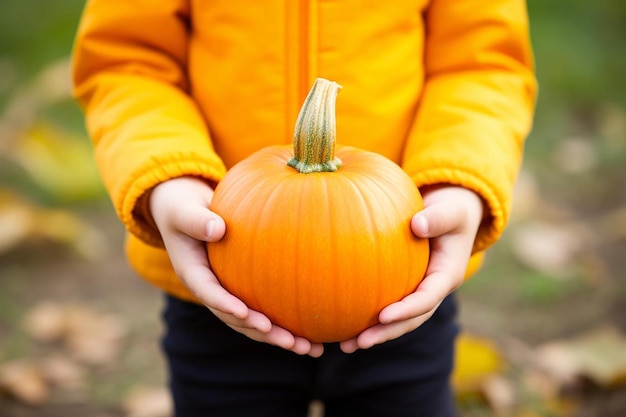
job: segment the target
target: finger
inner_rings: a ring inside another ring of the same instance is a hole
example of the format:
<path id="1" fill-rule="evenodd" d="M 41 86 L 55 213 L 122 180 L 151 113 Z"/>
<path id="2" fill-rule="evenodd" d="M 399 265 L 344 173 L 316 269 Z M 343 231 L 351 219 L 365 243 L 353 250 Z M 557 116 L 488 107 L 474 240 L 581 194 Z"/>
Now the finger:
<path id="1" fill-rule="evenodd" d="M 262 333 L 268 333 L 271 331 L 273 326 L 270 320 L 263 314 L 247 308 L 247 315 L 244 317 L 239 317 L 229 312 L 209 307 L 210 310 L 223 322 L 241 332 L 248 330 L 256 330 Z"/>
<path id="2" fill-rule="evenodd" d="M 400 337 L 416 329 L 428 320 L 434 313 L 437 307 L 424 314 L 409 320 L 405 320 L 388 324 L 379 324 L 368 329 L 359 335 L 356 341 L 358 348 L 363 349 L 367 349 L 375 345 L 383 343 Z"/>
<path id="3" fill-rule="evenodd" d="M 312 357 L 316 358 L 321 357 L 324 352 L 324 348 L 323 344 L 319 343 L 312 343 L 309 351 L 307 354 Z"/>
<path id="4" fill-rule="evenodd" d="M 254 340 L 274 345 L 287 350 L 293 350 L 296 344 L 296 339 L 291 333 L 284 329 L 277 326 L 272 326 L 268 332 L 263 332 L 254 328 L 240 327 L 229 324 L 229 326 L 238 332 Z M 302 347 L 301 343 L 298 347 Z"/>
<path id="5" fill-rule="evenodd" d="M 240 300 L 224 289 L 210 269 L 204 243 L 183 235 L 174 235 L 164 241 L 175 271 L 177 275 L 200 301 L 208 307 L 244 319 L 249 313 L 247 306 Z"/>
<path id="6" fill-rule="evenodd" d="M 359 349 L 359 344 L 358 346 L 357 338 L 354 338 L 340 342 L 340 349 L 345 353 L 353 353 L 357 350 Z"/>
<path id="7" fill-rule="evenodd" d="M 424 238 L 431 238 L 440 236 L 454 231 L 462 221 L 460 220 L 463 213 L 461 208 L 455 204 L 439 203 L 428 207 L 413 216 L 411 223 L 411 229 L 416 236 Z"/>
<path id="8" fill-rule="evenodd" d="M 288 331 L 278 326 L 272 326 L 269 332 L 262 332 L 257 329 L 233 325 L 225 321 L 232 328 L 236 331 L 254 340 L 274 345 L 293 352 L 300 355 L 304 355 L 308 354 L 312 356 L 317 357 L 323 353 L 323 346 L 320 344 L 313 344 L 309 341 L 301 337 L 296 337 Z"/>
<path id="9" fill-rule="evenodd" d="M 278 326 L 272 325 L 270 330 L 266 332 L 255 328 L 249 328 L 245 322 L 240 325 L 232 325 L 227 322 L 233 329 L 255 340 L 275 345 L 300 355 L 308 355 L 314 357 L 318 357 L 322 355 L 324 349 L 322 344 L 318 343 L 312 343 L 308 340 L 304 338 L 295 336 L 285 329 Z M 259 313 L 251 311 L 253 313 Z"/>
<path id="10" fill-rule="evenodd" d="M 452 286 L 446 278 L 446 274 L 437 272 L 427 275 L 415 291 L 401 300 L 386 307 L 379 313 L 379 323 L 386 324 L 407 320 L 424 315 L 437 308 L 443 299 L 453 290 Z"/>
<path id="11" fill-rule="evenodd" d="M 212 242 L 220 240 L 225 235 L 225 225 L 224 221 L 220 216 L 206 208 L 199 205 L 191 205 L 179 208 L 179 213 L 174 217 L 172 226 L 174 230 L 178 231 L 197 240 Z"/>

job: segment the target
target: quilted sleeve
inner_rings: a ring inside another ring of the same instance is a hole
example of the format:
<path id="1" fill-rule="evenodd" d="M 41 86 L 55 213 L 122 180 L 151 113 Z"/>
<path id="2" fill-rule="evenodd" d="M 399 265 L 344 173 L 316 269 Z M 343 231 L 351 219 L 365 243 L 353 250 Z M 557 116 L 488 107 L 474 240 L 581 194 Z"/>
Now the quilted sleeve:
<path id="1" fill-rule="evenodd" d="M 523 0 L 434 0 L 426 13 L 425 87 L 403 155 L 403 167 L 420 187 L 437 184 L 452 184 L 466 187 L 481 195 L 488 208 L 488 213 L 475 242 L 474 252 L 482 251 L 499 238 L 508 220 L 511 204 L 513 187 L 522 161 L 524 141 L 531 128 L 536 92 L 526 7 Z"/>
<path id="2" fill-rule="evenodd" d="M 214 151 L 203 117 L 189 94 L 189 84 L 186 73 L 189 30 L 187 1 L 182 0 L 90 0 L 85 7 L 74 45 L 73 66 L 74 94 L 85 112 L 87 129 L 95 147 L 95 158 L 105 186 L 110 195 L 118 215 L 130 232 L 151 245 L 162 245 L 161 239 L 146 210 L 145 197 L 151 188 L 163 181 L 179 176 L 192 175 L 204 178 L 210 182 L 217 182 L 225 173 L 224 165 Z"/>

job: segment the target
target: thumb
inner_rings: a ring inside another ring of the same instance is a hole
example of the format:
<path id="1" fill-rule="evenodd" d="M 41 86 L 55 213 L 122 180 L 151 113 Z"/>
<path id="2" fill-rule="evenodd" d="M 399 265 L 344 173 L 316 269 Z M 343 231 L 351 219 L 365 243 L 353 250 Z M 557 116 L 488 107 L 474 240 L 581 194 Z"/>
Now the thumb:
<path id="1" fill-rule="evenodd" d="M 456 226 L 456 220 L 458 216 L 457 210 L 453 205 L 447 204 L 436 204 L 426 208 L 414 215 L 411 221 L 411 230 L 417 237 L 424 238 L 430 238 L 437 237 L 450 232 L 454 230 Z"/>
<path id="2" fill-rule="evenodd" d="M 223 219 L 218 215 L 213 212 L 210 212 L 212 216 L 208 218 L 205 229 L 206 233 L 206 239 L 203 239 L 209 242 L 214 242 L 218 241 L 222 239 L 225 233 L 225 223 Z"/>
<path id="3" fill-rule="evenodd" d="M 221 239 L 226 231 L 226 226 L 223 219 L 218 215 L 205 207 L 198 205 L 189 205 L 182 209 L 174 210 L 173 216 L 170 220 L 168 229 L 175 233 L 181 233 L 197 240 L 201 240 L 207 242 L 215 242 Z"/>
<path id="4" fill-rule="evenodd" d="M 197 240 L 212 242 L 218 241 L 225 235 L 225 222 L 219 215 L 201 206 L 190 206 L 177 213 L 175 221 L 174 228 L 187 235 Z"/>

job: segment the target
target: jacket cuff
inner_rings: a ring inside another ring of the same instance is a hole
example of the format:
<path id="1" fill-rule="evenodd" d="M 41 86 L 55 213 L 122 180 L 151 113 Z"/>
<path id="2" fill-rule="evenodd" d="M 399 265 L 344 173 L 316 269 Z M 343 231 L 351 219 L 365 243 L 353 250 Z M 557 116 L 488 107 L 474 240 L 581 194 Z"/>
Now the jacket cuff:
<path id="1" fill-rule="evenodd" d="M 156 157 L 151 159 L 149 164 L 125 183 L 118 199 L 113 202 L 118 215 L 128 231 L 142 241 L 151 246 L 163 247 L 163 241 L 149 210 L 149 198 L 151 190 L 159 184 L 168 180 L 184 176 L 194 176 L 204 179 L 210 184 L 216 185 L 223 177 L 226 171 L 221 162 L 212 160 L 208 158 L 192 154 L 180 154 L 176 155 L 170 155 L 163 161 Z"/>
<path id="2" fill-rule="evenodd" d="M 448 184 L 465 188 L 474 192 L 482 198 L 486 209 L 474 243 L 472 254 L 484 251 L 499 239 L 505 228 L 510 214 L 509 199 L 500 191 L 491 185 L 488 179 L 478 173 L 456 168 L 433 168 L 416 173 L 411 177 L 419 189 L 435 185 Z"/>

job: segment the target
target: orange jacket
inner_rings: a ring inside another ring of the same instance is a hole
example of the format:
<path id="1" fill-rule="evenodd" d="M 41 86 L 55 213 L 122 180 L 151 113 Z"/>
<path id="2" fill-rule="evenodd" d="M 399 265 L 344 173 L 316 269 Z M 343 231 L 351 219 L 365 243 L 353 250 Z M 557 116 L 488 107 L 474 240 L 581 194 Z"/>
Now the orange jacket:
<path id="1" fill-rule="evenodd" d="M 129 232 L 126 255 L 138 274 L 170 293 L 189 300 L 195 299 L 175 276 L 158 233 L 150 223 L 143 198 L 154 185 L 177 176 L 196 175 L 217 183 L 231 165 L 266 145 L 291 142 L 297 113 L 314 79 L 319 76 L 336 81 L 344 87 L 337 103 L 337 142 L 381 153 L 401 165 L 420 187 L 444 182 L 461 185 L 481 194 L 489 209 L 489 216 L 479 231 L 474 250 L 477 256 L 500 237 L 509 216 L 513 186 L 521 161 L 524 140 L 530 128 L 536 91 L 525 4 L 522 0 L 420 0 L 268 1 L 132 0 L 90 0 L 86 5 L 75 44 L 74 59 L 75 93 L 84 109 L 98 165 L 117 212 Z"/>

